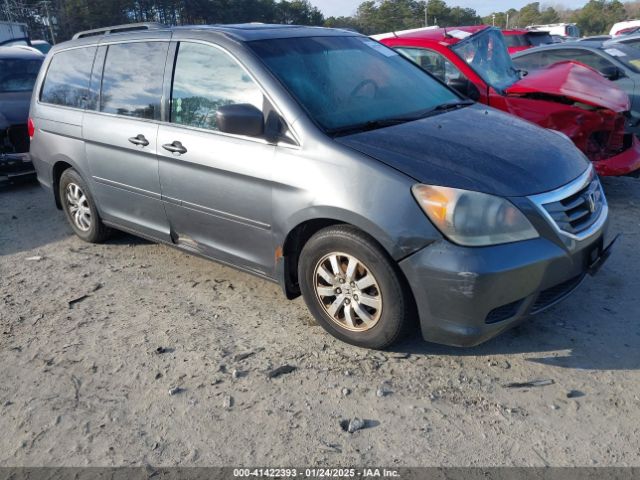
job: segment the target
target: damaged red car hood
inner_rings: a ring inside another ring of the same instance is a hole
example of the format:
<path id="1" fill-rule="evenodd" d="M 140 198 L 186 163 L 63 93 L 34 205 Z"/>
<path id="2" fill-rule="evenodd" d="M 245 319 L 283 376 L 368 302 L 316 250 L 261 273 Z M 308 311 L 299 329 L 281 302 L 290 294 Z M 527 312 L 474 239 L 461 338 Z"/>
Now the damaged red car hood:
<path id="1" fill-rule="evenodd" d="M 628 95 L 594 70 L 580 63 L 569 61 L 557 63 L 545 68 L 531 72 L 506 90 L 507 95 L 521 95 L 537 93 L 544 93 L 552 95 L 563 96 L 575 101 L 609 109 L 616 112 L 623 112 L 629 110 L 630 106 Z"/>

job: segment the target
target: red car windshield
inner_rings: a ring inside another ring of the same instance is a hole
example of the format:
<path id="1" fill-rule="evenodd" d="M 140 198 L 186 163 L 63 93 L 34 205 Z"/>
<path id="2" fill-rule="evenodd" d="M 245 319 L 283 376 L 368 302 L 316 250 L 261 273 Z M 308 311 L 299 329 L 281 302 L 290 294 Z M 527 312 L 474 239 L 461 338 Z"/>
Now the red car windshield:
<path id="1" fill-rule="evenodd" d="M 497 90 L 503 91 L 521 78 L 518 71 L 514 66 L 508 53 L 502 33 L 497 29 L 489 28 L 468 37 L 452 47 L 453 51 L 461 58 L 468 63 L 473 70 L 486 82 Z"/>

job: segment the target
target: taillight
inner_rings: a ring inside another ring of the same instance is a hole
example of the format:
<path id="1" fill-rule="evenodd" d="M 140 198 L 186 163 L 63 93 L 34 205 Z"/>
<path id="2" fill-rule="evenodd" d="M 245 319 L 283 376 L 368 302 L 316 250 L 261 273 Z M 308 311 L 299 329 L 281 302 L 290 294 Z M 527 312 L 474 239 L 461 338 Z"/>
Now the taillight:
<path id="1" fill-rule="evenodd" d="M 35 131 L 35 126 L 33 121 L 30 117 L 28 120 L 28 134 L 31 140 L 32 139 L 33 139 Z"/>

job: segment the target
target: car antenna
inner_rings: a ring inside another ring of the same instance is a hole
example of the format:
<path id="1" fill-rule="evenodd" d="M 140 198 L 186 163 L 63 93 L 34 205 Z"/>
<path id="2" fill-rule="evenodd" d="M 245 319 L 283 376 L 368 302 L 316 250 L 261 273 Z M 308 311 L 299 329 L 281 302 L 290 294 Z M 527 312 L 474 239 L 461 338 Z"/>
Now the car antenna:
<path id="1" fill-rule="evenodd" d="M 452 38 L 452 36 L 447 33 L 446 27 L 443 27 L 444 31 L 444 37 L 447 38 Z"/>

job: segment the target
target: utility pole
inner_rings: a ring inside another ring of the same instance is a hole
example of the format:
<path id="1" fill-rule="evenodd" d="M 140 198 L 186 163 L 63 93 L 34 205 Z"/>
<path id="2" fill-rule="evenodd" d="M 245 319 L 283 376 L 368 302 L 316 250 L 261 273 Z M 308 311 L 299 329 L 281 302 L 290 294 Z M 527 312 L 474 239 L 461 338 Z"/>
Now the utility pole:
<path id="1" fill-rule="evenodd" d="M 12 14 L 12 10 L 9 4 L 9 0 L 4 0 L 4 6 L 5 14 L 7 18 L 8 21 L 11 22 L 13 21 Z"/>
<path id="2" fill-rule="evenodd" d="M 53 30 L 51 18 L 49 12 L 48 3 L 50 3 L 46 0 L 42 2 L 44 4 L 46 19 L 47 17 L 47 22 L 51 36 L 52 44 L 56 44 L 54 32 Z"/>
<path id="3" fill-rule="evenodd" d="M 495 13 L 493 13 L 492 16 L 492 25 L 495 26 Z"/>
<path id="4" fill-rule="evenodd" d="M 425 3 L 425 27 L 428 27 L 428 0 Z"/>
<path id="5" fill-rule="evenodd" d="M 509 13 L 506 13 L 506 16 L 505 29 L 508 29 L 509 27 Z"/>

